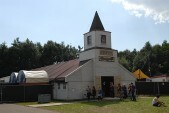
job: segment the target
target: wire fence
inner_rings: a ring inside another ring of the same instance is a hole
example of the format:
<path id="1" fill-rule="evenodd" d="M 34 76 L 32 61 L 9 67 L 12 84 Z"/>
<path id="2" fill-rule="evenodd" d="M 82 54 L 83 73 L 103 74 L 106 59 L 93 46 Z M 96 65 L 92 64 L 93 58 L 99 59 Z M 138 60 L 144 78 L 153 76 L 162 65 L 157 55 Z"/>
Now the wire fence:
<path id="1" fill-rule="evenodd" d="M 158 94 L 163 95 L 169 95 L 169 82 L 143 82 L 139 81 L 141 82 L 136 82 L 136 87 L 138 96 L 139 95 L 154 95 Z"/>
<path id="2" fill-rule="evenodd" d="M 45 84 L 41 85 L 24 85 L 26 84 L 22 85 L 12 85 L 4 84 L 0 84 L 0 101 L 1 103 L 6 102 L 19 102 L 26 101 L 24 102 L 29 101 L 38 101 L 38 95 L 43 94 L 51 94 L 52 96 L 52 87 L 53 89 L 52 85 L 47 85 L 49 84 L 43 85 Z"/>

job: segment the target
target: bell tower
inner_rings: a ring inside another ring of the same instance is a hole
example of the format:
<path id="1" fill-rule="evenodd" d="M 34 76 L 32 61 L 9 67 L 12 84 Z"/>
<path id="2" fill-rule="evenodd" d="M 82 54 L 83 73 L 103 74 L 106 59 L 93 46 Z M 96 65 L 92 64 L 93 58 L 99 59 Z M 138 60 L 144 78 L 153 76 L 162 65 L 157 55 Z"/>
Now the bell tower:
<path id="1" fill-rule="evenodd" d="M 84 51 L 82 51 L 79 55 L 79 60 L 82 61 L 90 59 L 93 59 L 93 61 L 100 62 L 117 62 L 117 50 L 113 50 L 111 47 L 111 32 L 107 31 L 105 31 L 104 27 L 96 10 L 90 29 L 89 32 L 88 32 L 84 34 Z"/>

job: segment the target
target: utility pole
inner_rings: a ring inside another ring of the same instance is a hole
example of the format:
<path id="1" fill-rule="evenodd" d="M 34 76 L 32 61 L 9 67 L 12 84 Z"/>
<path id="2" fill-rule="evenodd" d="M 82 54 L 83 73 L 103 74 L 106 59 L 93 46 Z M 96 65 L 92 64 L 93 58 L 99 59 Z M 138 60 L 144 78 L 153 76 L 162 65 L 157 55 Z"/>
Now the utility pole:
<path id="1" fill-rule="evenodd" d="M 151 78 L 151 69 L 149 65 L 149 72 Z"/>
<path id="2" fill-rule="evenodd" d="M 158 87 L 157 85 L 158 89 L 158 96 L 160 94 L 159 83 L 158 81 L 157 83 Z"/>
<path id="3" fill-rule="evenodd" d="M 2 89 L 3 91 L 2 87 L 3 89 L 2 83 L 0 83 L 1 85 L 0 84 L 1 88 L 0 86 L 1 92 L 1 104 L 3 100 L 3 93 Z"/>
<path id="4" fill-rule="evenodd" d="M 140 76 L 140 68 L 139 71 L 139 82 L 141 77 Z"/>
<path id="5" fill-rule="evenodd" d="M 149 70 L 150 78 L 151 76 L 151 70 L 150 63 L 150 59 L 148 55 L 148 60 Z"/>

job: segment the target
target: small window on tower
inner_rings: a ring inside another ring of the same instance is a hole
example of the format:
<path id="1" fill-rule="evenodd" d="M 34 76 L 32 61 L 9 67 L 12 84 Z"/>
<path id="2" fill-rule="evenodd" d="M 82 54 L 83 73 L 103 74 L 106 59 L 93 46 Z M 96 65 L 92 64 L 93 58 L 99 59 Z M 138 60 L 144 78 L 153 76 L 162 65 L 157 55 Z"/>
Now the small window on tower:
<path id="1" fill-rule="evenodd" d="M 87 45 L 91 45 L 92 41 L 91 36 L 88 36 L 87 39 Z"/>
<path id="2" fill-rule="evenodd" d="M 106 44 L 106 35 L 101 35 L 101 44 Z"/>

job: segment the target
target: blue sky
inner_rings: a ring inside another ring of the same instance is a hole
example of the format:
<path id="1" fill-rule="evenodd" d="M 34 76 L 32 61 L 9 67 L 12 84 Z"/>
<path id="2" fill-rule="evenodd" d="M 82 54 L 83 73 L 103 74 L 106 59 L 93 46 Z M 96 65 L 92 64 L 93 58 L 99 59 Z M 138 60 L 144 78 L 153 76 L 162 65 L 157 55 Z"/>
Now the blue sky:
<path id="1" fill-rule="evenodd" d="M 83 47 L 83 34 L 89 31 L 95 12 L 97 10 L 100 17 L 104 27 L 106 31 L 110 31 L 112 36 L 112 48 L 121 51 L 128 49 L 132 51 L 135 47 L 138 50 L 140 50 L 148 40 L 152 45 L 161 44 L 165 40 L 169 41 L 169 1 L 165 0 L 161 1 L 162 0 L 141 0 L 137 1 L 133 0 L 0 0 L 0 44 L 4 42 L 9 46 L 11 46 L 11 44 L 15 38 L 19 37 L 20 41 L 25 41 L 27 37 L 35 43 L 39 42 L 43 44 L 50 40 L 54 41 L 58 43 L 65 42 L 65 44 L 70 44 L 76 47 L 79 45 Z"/>

